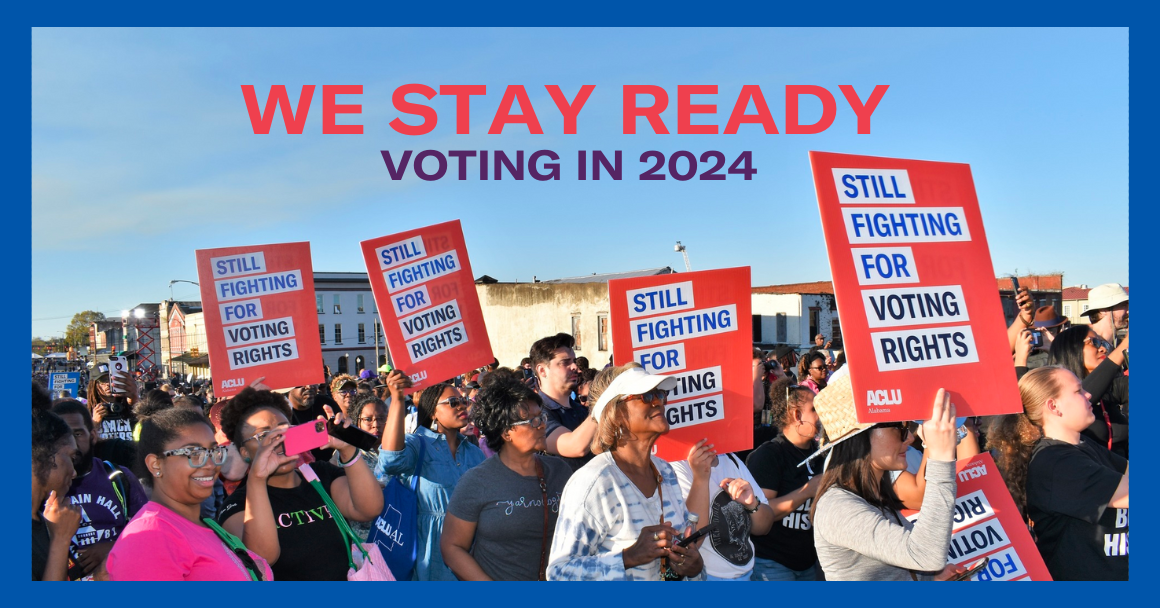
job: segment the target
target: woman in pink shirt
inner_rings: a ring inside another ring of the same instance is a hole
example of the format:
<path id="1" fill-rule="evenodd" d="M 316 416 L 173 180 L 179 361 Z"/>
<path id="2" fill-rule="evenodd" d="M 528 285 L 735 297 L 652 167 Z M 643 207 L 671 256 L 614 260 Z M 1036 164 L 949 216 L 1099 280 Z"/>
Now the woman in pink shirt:
<path id="1" fill-rule="evenodd" d="M 200 412 L 179 408 L 164 410 L 142 420 L 137 465 L 148 474 L 141 479 L 153 486 L 152 499 L 130 522 L 115 543 L 108 557 L 106 565 L 110 580 L 272 580 L 271 570 L 262 558 L 244 548 L 239 540 L 218 527 L 212 520 L 202 521 L 199 517 L 201 504 L 213 493 L 214 481 L 225 458 L 225 447 L 217 444 L 211 424 Z"/>

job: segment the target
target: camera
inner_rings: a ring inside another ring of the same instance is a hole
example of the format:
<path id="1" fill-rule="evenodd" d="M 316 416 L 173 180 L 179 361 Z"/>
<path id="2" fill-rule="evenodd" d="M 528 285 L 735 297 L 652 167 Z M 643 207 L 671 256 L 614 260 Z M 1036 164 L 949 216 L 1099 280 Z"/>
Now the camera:
<path id="1" fill-rule="evenodd" d="M 111 414 L 118 415 L 122 414 L 125 409 L 125 405 L 118 401 L 113 401 L 108 404 L 108 408 Z"/>
<path id="2" fill-rule="evenodd" d="M 1042 330 L 1031 330 L 1031 343 L 1032 347 L 1037 348 L 1041 348 L 1043 345 L 1043 334 Z"/>

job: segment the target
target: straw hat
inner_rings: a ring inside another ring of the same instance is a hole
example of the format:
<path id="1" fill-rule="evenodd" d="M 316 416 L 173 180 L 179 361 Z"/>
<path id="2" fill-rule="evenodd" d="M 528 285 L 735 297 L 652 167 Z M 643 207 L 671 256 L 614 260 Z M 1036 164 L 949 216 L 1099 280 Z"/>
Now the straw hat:
<path id="1" fill-rule="evenodd" d="M 827 384 L 816 396 L 813 404 L 829 440 L 820 447 L 818 451 L 810 455 L 802 464 L 829 450 L 839 443 L 873 427 L 876 424 L 872 422 L 858 423 L 852 386 L 847 366 L 843 366 L 832 375 Z"/>

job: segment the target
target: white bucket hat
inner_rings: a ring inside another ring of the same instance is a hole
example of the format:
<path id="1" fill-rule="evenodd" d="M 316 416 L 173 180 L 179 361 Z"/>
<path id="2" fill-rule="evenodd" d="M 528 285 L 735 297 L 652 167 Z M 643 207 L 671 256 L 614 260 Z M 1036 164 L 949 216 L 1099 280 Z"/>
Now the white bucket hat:
<path id="1" fill-rule="evenodd" d="M 1111 308 L 1119 304 L 1129 301 L 1129 295 L 1119 283 L 1110 283 L 1097 286 L 1089 291 L 1088 298 L 1088 310 L 1084 311 L 1081 315 L 1089 316 L 1099 311 Z"/>

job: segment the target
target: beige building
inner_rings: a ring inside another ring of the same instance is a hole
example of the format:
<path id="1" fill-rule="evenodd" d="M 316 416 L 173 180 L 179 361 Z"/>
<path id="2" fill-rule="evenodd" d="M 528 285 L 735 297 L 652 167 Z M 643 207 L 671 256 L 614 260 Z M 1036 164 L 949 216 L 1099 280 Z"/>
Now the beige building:
<path id="1" fill-rule="evenodd" d="M 838 349 L 841 341 L 841 331 L 832 282 L 817 282 L 756 287 L 752 288 L 751 303 L 753 319 L 753 341 L 767 350 L 775 345 L 786 344 L 800 348 L 808 348 L 814 345 L 814 336 L 820 333 Z"/>
<path id="2" fill-rule="evenodd" d="M 529 355 L 531 345 L 538 339 L 563 332 L 571 335 L 577 339 L 575 353 L 588 359 L 591 367 L 601 369 L 612 355 L 611 331 L 609 322 L 608 281 L 614 279 L 670 274 L 673 269 L 666 267 L 625 273 L 594 275 L 530 283 L 502 283 L 485 275 L 476 280 L 476 287 L 493 351 L 502 367 L 518 367 L 521 360 Z"/>

